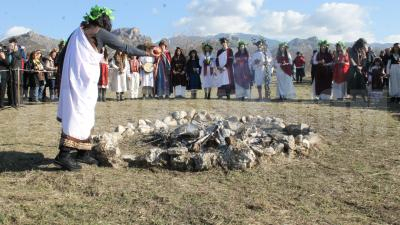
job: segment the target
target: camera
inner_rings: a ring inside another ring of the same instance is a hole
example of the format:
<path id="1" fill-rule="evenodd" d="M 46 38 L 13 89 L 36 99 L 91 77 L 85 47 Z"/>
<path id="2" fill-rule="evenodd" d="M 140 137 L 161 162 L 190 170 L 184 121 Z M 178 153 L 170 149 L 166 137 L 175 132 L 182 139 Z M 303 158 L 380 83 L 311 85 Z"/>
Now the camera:
<path id="1" fill-rule="evenodd" d="M 2 52 L 6 54 L 8 53 L 8 51 L 7 47 L 3 46 L 0 46 L 0 52 Z"/>

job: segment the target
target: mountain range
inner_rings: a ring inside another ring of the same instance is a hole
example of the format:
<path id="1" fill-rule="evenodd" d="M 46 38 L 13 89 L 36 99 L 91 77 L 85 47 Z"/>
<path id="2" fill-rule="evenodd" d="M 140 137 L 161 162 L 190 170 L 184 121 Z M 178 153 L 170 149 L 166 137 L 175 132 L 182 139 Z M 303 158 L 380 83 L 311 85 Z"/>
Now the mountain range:
<path id="1" fill-rule="evenodd" d="M 221 34 L 206 36 L 190 36 L 180 35 L 166 39 L 169 43 L 169 49 L 173 52 L 176 47 L 180 47 L 187 51 L 191 49 L 201 50 L 201 43 L 206 42 L 210 42 L 214 47 L 216 49 L 220 48 L 219 38 L 226 37 L 230 40 L 232 48 L 236 51 L 237 44 L 240 40 L 248 43 L 248 48 L 249 52 L 253 52 L 257 48 L 251 43 L 262 38 L 263 38 L 267 41 L 269 48 L 274 55 L 280 42 L 280 41 L 263 37 L 259 35 L 256 35 L 240 33 L 231 34 L 221 33 Z M 28 33 L 16 36 L 18 43 L 25 46 L 28 51 L 35 49 L 39 49 L 47 53 L 51 49 L 57 47 L 59 40 L 30 31 Z M 309 61 L 313 50 L 318 48 L 318 37 L 311 37 L 306 39 L 302 39 L 296 38 L 288 42 L 290 52 L 293 57 L 297 51 L 302 52 L 306 59 Z M 151 38 L 141 34 L 139 28 L 120 28 L 112 31 L 115 34 L 124 40 L 135 45 L 146 42 L 152 42 Z M 393 46 L 389 43 L 383 44 L 377 43 L 373 43 L 369 45 L 378 53 L 382 49 Z M 7 45 L 8 39 L 1 41 L 1 45 Z M 347 43 L 347 46 L 351 46 L 353 43 Z"/>

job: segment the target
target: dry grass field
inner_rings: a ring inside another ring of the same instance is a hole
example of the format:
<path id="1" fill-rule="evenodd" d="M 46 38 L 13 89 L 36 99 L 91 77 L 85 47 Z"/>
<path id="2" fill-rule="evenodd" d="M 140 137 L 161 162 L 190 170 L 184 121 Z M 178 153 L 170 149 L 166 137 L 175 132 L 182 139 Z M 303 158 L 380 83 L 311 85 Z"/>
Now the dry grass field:
<path id="1" fill-rule="evenodd" d="M 389 105 L 383 102 L 369 106 L 362 102 L 309 102 L 310 84 L 296 85 L 300 101 L 280 102 L 251 102 L 212 100 L 141 100 L 118 102 L 111 101 L 97 104 L 95 133 L 112 130 L 118 125 L 142 118 L 156 119 L 165 117 L 169 112 L 177 110 L 206 110 L 224 115 L 256 115 L 280 117 L 289 122 L 301 122 L 309 124 L 322 136 L 325 144 L 318 151 L 314 151 L 309 158 L 295 159 L 278 158 L 266 161 L 252 170 L 224 172 L 220 170 L 197 173 L 186 173 L 156 169 L 120 169 L 84 167 L 82 171 L 73 173 L 60 171 L 51 163 L 57 152 L 60 125 L 55 121 L 57 104 L 28 105 L 16 110 L 10 108 L 0 111 L 0 224 L 347 224 L 400 224 L 400 136 L 399 105 Z"/>

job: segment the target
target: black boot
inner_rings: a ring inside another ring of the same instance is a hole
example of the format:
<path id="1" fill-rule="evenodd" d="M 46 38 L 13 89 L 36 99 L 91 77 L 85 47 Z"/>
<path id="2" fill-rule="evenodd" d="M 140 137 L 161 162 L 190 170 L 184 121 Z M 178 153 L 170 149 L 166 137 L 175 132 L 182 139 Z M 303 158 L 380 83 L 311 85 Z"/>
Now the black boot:
<path id="1" fill-rule="evenodd" d="M 61 166 L 61 168 L 69 171 L 73 171 L 80 170 L 81 168 L 81 166 L 72 158 L 70 153 L 71 149 L 66 147 L 60 147 L 60 151 L 58 155 L 56 157 L 54 161 L 54 163 L 60 166 Z"/>
<path id="2" fill-rule="evenodd" d="M 120 101 L 124 101 L 124 97 L 123 94 L 125 93 L 121 92 L 120 95 Z"/>
<path id="3" fill-rule="evenodd" d="M 90 152 L 88 151 L 82 150 L 78 150 L 76 161 L 77 159 L 77 162 L 84 163 L 90 165 L 98 165 L 98 161 L 92 157 L 90 156 Z"/>
<path id="4" fill-rule="evenodd" d="M 104 87 L 102 90 L 102 101 L 105 102 L 106 102 L 106 93 L 107 91 Z"/>
<path id="5" fill-rule="evenodd" d="M 211 91 L 211 89 L 208 93 L 207 98 L 208 99 L 210 99 Z"/>
<path id="6" fill-rule="evenodd" d="M 116 101 L 120 101 L 120 95 L 117 91 L 116 96 Z"/>

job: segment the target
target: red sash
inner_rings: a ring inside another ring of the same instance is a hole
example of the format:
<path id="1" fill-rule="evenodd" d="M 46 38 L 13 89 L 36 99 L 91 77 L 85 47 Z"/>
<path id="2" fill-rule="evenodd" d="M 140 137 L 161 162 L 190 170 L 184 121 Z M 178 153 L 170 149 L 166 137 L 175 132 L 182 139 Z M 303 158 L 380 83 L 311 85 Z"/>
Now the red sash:
<path id="1" fill-rule="evenodd" d="M 293 75 L 292 65 L 287 63 L 289 63 L 289 60 L 287 56 L 280 56 L 278 59 L 278 63 L 279 63 L 281 68 L 284 72 L 286 75 L 291 76 Z"/>

